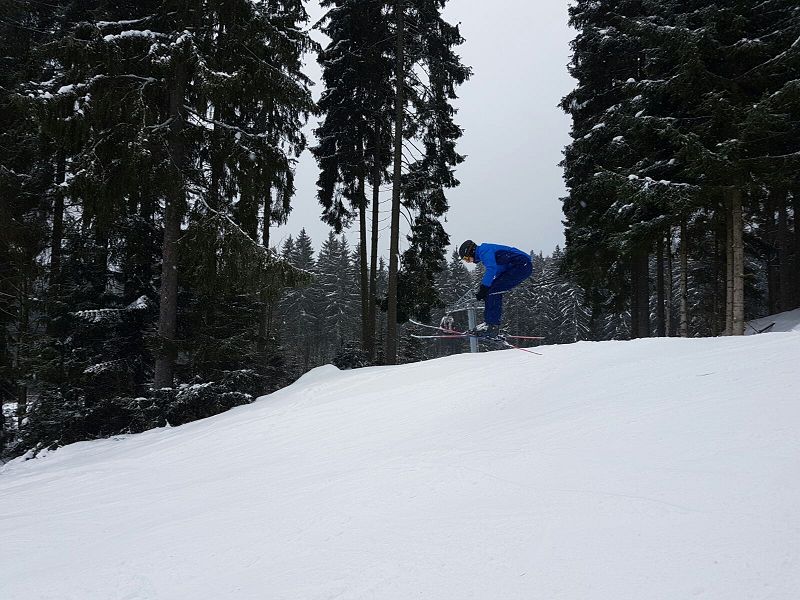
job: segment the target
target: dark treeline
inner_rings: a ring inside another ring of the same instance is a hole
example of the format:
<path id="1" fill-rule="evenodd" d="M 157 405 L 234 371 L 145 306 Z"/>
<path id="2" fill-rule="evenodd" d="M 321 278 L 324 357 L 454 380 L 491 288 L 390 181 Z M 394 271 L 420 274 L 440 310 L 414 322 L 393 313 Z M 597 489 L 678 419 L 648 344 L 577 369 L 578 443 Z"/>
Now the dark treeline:
<path id="1" fill-rule="evenodd" d="M 301 66 L 303 55 L 315 46 L 302 28 L 307 18 L 302 2 L 258 3 L 241 0 L 196 3 L 158 0 L 147 2 L 1 2 L 0 191 L 3 227 L 0 242 L 0 385 L 4 402 L 17 402 L 13 444 L 17 451 L 167 423 L 180 423 L 249 401 L 256 392 L 276 386 L 281 357 L 262 325 L 271 296 L 309 276 L 269 251 L 269 227 L 286 218 L 292 193 L 294 159 L 307 145 L 300 128 L 315 107 Z"/>
<path id="2" fill-rule="evenodd" d="M 396 317 L 412 297 L 425 311 L 437 302 L 433 282 L 443 268 L 449 240 L 439 220 L 449 208 L 443 190 L 456 185 L 453 168 L 463 160 L 453 145 L 462 132 L 454 123 L 455 88 L 470 75 L 452 49 L 462 42 L 459 30 L 442 19 L 443 0 L 326 0 L 327 14 L 317 26 L 332 40 L 324 50 L 311 40 L 304 0 L 149 0 L 133 2 L 0 0 L 0 391 L 4 408 L 0 450 L 8 454 L 208 416 L 286 384 L 311 367 L 335 360 L 353 366 L 406 360 L 399 352 Z M 353 249 L 332 234 L 316 255 L 304 233 L 276 248 L 270 240 L 271 229 L 286 222 L 294 195 L 294 166 L 308 144 L 301 130 L 311 114 L 323 117 L 313 152 L 320 166 L 319 193 L 323 219 L 337 232 L 359 219 L 360 243 Z M 410 225 L 408 251 L 383 263 L 378 254 L 378 192 L 390 184 L 394 188 L 388 234 L 397 249 L 401 218 Z M 317 105 L 301 63 L 310 52 L 323 66 L 325 88 Z M 370 203 L 373 236 L 367 239 Z"/>
<path id="3" fill-rule="evenodd" d="M 797 219 L 800 195 L 800 10 L 797 0 L 735 0 L 723 2 L 693 0 L 579 0 L 570 9 L 571 23 L 577 30 L 570 69 L 578 87 L 564 99 L 561 107 L 573 117 L 572 144 L 566 149 L 564 164 L 569 193 L 564 202 L 566 233 L 566 268 L 578 278 L 596 315 L 630 312 L 631 336 L 742 334 L 746 319 L 800 307 L 800 226 Z"/>

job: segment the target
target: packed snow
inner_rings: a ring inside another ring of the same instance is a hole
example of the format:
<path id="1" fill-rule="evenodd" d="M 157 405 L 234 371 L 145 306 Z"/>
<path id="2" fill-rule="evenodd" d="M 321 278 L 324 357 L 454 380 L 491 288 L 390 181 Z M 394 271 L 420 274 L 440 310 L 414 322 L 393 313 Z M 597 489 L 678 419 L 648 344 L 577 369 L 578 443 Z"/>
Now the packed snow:
<path id="1" fill-rule="evenodd" d="M 787 332 L 789 331 L 800 332 L 800 308 L 793 310 L 765 317 L 748 322 L 745 332 L 746 335 L 751 335 L 763 332 Z"/>
<path id="2" fill-rule="evenodd" d="M 216 417 L 178 427 L 69 446 L 31 460 L 8 463 L 0 474 L 0 596 L 3 600 L 398 599 L 687 600 L 797 600 L 800 587 L 800 333 L 796 330 L 718 339 L 653 339 L 540 347 L 541 357 L 513 350 L 455 356 L 402 366 L 340 371 L 330 366 L 314 370 L 290 387 Z"/>

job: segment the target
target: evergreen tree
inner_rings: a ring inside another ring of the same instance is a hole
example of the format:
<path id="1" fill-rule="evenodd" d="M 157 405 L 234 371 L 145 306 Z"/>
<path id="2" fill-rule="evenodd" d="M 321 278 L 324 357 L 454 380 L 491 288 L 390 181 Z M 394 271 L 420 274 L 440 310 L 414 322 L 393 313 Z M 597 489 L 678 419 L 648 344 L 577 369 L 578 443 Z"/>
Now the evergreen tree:
<path id="1" fill-rule="evenodd" d="M 325 88 L 318 105 L 325 117 L 316 132 L 320 143 L 312 150 L 319 164 L 318 197 L 323 207 L 323 220 L 338 232 L 357 215 L 359 223 L 359 277 L 361 294 L 361 335 L 363 347 L 371 353 L 374 346 L 374 285 L 377 245 L 378 193 L 388 159 L 389 131 L 385 124 L 390 121 L 389 113 L 393 96 L 390 84 L 391 63 L 387 51 L 387 41 L 391 36 L 381 0 L 326 0 L 322 5 L 329 9 L 323 20 L 322 30 L 332 41 L 319 56 Z M 367 199 L 365 189 L 367 179 L 371 181 L 373 190 L 372 249 L 373 258 L 371 270 L 367 258 Z"/>
<path id="2" fill-rule="evenodd" d="M 313 107 L 306 77 L 300 72 L 302 54 L 314 46 L 298 25 L 308 19 L 301 2 L 207 2 L 190 6 L 166 0 L 141 3 L 9 3 L 14 18 L 0 25 L 25 32 L 31 43 L 4 49 L 3 57 L 13 68 L 3 73 L 2 115 L 15 123 L 0 134 L 18 153 L 3 153 L 0 165 L 0 193 L 14 199 L 0 210 L 20 226 L 0 233 L 0 285 L 18 291 L 13 298 L 2 296 L 15 316 L 0 343 L 0 372 L 4 393 L 14 393 L 29 424 L 26 444 L 90 437 L 118 422 L 109 412 L 98 422 L 102 404 L 124 413 L 138 408 L 121 395 L 147 392 L 147 384 L 170 385 L 176 372 L 183 381 L 217 381 L 207 394 L 176 390 L 158 396 L 164 407 L 181 406 L 176 422 L 236 403 L 271 385 L 257 378 L 275 370 L 280 358 L 269 353 L 255 324 L 262 321 L 264 286 L 292 285 L 307 275 L 279 262 L 268 249 L 269 223 L 285 218 L 293 190 L 293 164 L 306 143 L 300 127 Z M 164 410 L 135 421 L 142 427 L 165 418 Z M 8 364 L 12 346 L 16 364 Z M 264 221 L 260 245 L 258 226 Z M 225 386 L 242 386 L 235 393 Z"/>
<path id="3" fill-rule="evenodd" d="M 452 169 L 464 159 L 455 150 L 455 143 L 462 133 L 452 120 L 455 113 L 452 102 L 456 97 L 455 88 L 469 77 L 470 69 L 462 64 L 454 48 L 463 42 L 457 26 L 450 25 L 440 16 L 445 4 L 442 0 L 397 0 L 391 4 L 391 13 L 395 26 L 394 64 L 395 110 L 394 124 L 393 187 L 390 233 L 389 285 L 387 299 L 387 362 L 396 363 L 397 345 L 397 322 L 401 314 L 399 230 L 401 200 L 411 212 L 414 222 L 409 240 L 411 246 L 405 256 L 404 279 L 423 300 L 410 308 L 410 315 L 419 310 L 424 315 L 434 303 L 436 275 L 445 265 L 445 248 L 449 241 L 439 219 L 448 209 L 445 190 L 458 184 Z M 403 177 L 403 142 L 409 140 L 407 171 Z M 419 140 L 423 147 L 419 149 L 414 139 Z"/>
<path id="4" fill-rule="evenodd" d="M 562 275 L 561 263 L 563 259 L 563 252 L 557 247 L 552 255 L 548 260 L 548 265 L 544 273 L 545 278 L 551 277 L 556 281 L 551 285 L 554 293 L 552 299 L 555 309 L 555 322 L 557 334 L 553 342 L 558 343 L 569 343 L 589 339 L 591 314 L 586 302 L 584 291 L 567 276 Z"/>
<path id="5" fill-rule="evenodd" d="M 602 287 L 609 289 L 617 306 L 622 307 L 628 294 L 634 306 L 641 306 L 640 296 L 632 293 L 634 280 L 640 291 L 646 282 L 641 280 L 641 264 L 647 258 L 646 236 L 628 227 L 639 220 L 641 211 L 638 203 L 629 201 L 620 193 L 623 185 L 618 173 L 636 161 L 626 141 L 627 132 L 622 115 L 633 102 L 627 82 L 641 79 L 642 40 L 629 34 L 629 23 L 642 15 L 641 2 L 635 0 L 601 3 L 588 1 L 577 1 L 570 9 L 570 24 L 580 32 L 571 45 L 574 52 L 569 71 L 578 82 L 578 87 L 562 101 L 562 106 L 573 118 L 573 141 L 566 150 L 563 163 L 569 194 L 564 200 L 566 248 L 566 265 L 587 289 Z M 636 334 L 647 334 L 646 326 Z"/>
<path id="6" fill-rule="evenodd" d="M 292 196 L 291 153 L 300 151 L 306 143 L 299 132 L 303 116 L 313 109 L 305 78 L 299 71 L 302 53 L 311 47 L 310 39 L 296 27 L 308 18 L 300 2 L 254 3 L 247 0 L 219 3 L 209 2 L 191 7 L 164 1 L 97 7 L 91 21 L 78 22 L 56 47 L 70 84 L 59 88 L 49 103 L 59 122 L 65 123 L 79 114 L 86 127 L 82 152 L 76 156 L 71 187 L 84 198 L 85 217 L 115 223 L 125 202 L 107 200 L 132 198 L 143 203 L 165 197 L 162 216 L 163 232 L 155 387 L 169 386 L 173 380 L 178 310 L 179 239 L 183 217 L 206 221 L 196 226 L 198 238 L 204 225 L 214 222 L 217 236 L 207 247 L 225 252 L 225 239 L 245 235 L 254 241 L 259 199 L 276 187 L 279 195 Z M 75 107 L 73 114 L 62 115 L 66 103 Z M 264 265 L 270 257 L 260 257 L 255 264 Z"/>
<path id="7" fill-rule="evenodd" d="M 291 339 L 290 362 L 295 368 L 293 375 L 298 376 L 313 366 L 317 366 L 322 363 L 318 362 L 320 339 L 324 330 L 321 322 L 319 288 L 309 282 L 309 284 L 289 289 L 281 300 L 280 307 L 283 322 L 282 335 L 287 341 Z M 303 228 L 295 241 L 288 239 L 283 248 L 283 258 L 294 267 L 315 276 L 317 272 L 313 246 L 310 238 Z"/>
<path id="8" fill-rule="evenodd" d="M 745 320 L 746 252 L 757 246 L 745 244 L 744 223 L 760 213 L 782 240 L 774 254 L 784 270 L 792 263 L 788 240 L 789 213 L 786 193 L 797 157 L 794 79 L 789 72 L 797 62 L 797 9 L 784 1 L 763 3 L 742 0 L 734 5 L 691 1 L 649 2 L 577 3 L 571 10 L 572 22 L 579 30 L 571 69 L 580 86 L 562 102 L 574 119 L 573 138 L 564 162 L 570 193 L 564 206 L 567 222 L 567 268 L 577 273 L 594 298 L 599 290 L 608 289 L 615 311 L 622 312 L 620 297 L 630 285 L 634 334 L 640 334 L 649 318 L 647 261 L 636 256 L 660 246 L 673 225 L 680 225 L 682 311 L 688 311 L 688 256 L 696 253 L 716 278 L 708 293 L 724 295 L 726 301 L 705 303 L 726 316 L 724 330 L 740 334 Z M 656 289 L 661 290 L 655 311 L 663 324 L 663 275 L 656 276 Z M 689 318 L 682 314 L 682 335 L 688 335 Z M 759 207 L 759 198 L 768 197 L 771 209 Z M 711 227 L 715 238 L 707 243 L 704 235 Z M 629 256 L 634 258 L 629 274 L 624 266 Z M 720 250 L 708 255 L 709 243 Z M 658 253 L 660 263 L 672 258 Z M 781 279 L 793 279 L 787 271 Z"/>
<path id="9" fill-rule="evenodd" d="M 317 275 L 314 283 L 320 303 L 316 310 L 321 324 L 325 342 L 322 352 L 322 361 L 327 362 L 333 358 L 340 347 L 352 337 L 355 330 L 356 315 L 352 309 L 356 306 L 357 290 L 352 284 L 354 274 L 351 267 L 349 247 L 345 238 L 339 238 L 331 231 L 327 240 L 323 244 L 317 260 Z"/>

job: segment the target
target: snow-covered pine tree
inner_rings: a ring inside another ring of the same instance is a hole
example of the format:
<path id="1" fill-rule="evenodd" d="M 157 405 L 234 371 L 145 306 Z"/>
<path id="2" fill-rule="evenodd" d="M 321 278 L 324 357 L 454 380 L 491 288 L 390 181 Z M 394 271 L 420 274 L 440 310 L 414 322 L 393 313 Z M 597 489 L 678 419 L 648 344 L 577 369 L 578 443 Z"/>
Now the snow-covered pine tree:
<path id="1" fill-rule="evenodd" d="M 350 329 L 347 340 L 343 341 L 333 363 L 340 368 L 357 368 L 374 364 L 370 354 L 360 342 L 362 338 L 361 320 L 359 316 L 359 309 L 362 305 L 362 289 L 361 270 L 362 252 L 359 244 L 350 252 L 346 281 L 353 282 L 348 288 L 347 297 Z M 346 247 L 350 246 L 342 235 L 342 244 Z M 371 284 L 367 281 L 367 292 Z"/>
<path id="2" fill-rule="evenodd" d="M 410 104 L 409 137 L 420 141 L 419 145 L 410 141 L 408 145 L 409 163 L 402 184 L 405 205 L 414 217 L 409 238 L 409 248 L 403 255 L 401 280 L 403 284 L 398 291 L 399 298 L 408 294 L 402 288 L 407 284 L 416 298 L 415 307 L 410 313 L 420 318 L 426 317 L 430 309 L 439 303 L 435 286 L 436 275 L 444 269 L 446 259 L 445 252 L 450 240 L 439 219 L 449 210 L 445 190 L 459 185 L 453 171 L 465 158 L 456 151 L 456 143 L 463 133 L 453 120 L 456 112 L 451 103 L 457 98 L 455 89 L 469 78 L 471 70 L 462 64 L 454 48 L 464 42 L 457 26 L 450 25 L 441 16 L 439 2 L 415 2 L 406 24 L 416 34 L 407 38 L 405 52 L 411 66 L 408 72 L 413 84 L 408 87 L 408 99 Z"/>
<path id="3" fill-rule="evenodd" d="M 289 354 L 289 364 L 294 366 L 292 376 L 297 377 L 313 366 L 319 365 L 320 346 L 323 330 L 321 322 L 319 289 L 312 281 L 307 284 L 287 289 L 280 302 L 280 311 L 282 323 L 281 336 L 285 340 Z M 312 241 L 303 228 L 295 241 L 288 238 L 282 249 L 283 258 L 296 268 L 316 275 L 316 263 Z"/>
<path id="4" fill-rule="evenodd" d="M 54 182 L 54 170 L 47 152 L 42 148 L 40 131 L 34 112 L 21 96 L 28 81 L 38 76 L 41 66 L 35 55 L 35 49 L 47 35 L 43 26 L 45 7 L 29 2 L 3 2 L 0 23 L 0 153 L 0 278 L 0 406 L 4 407 L 0 437 L 0 453 L 15 442 L 17 417 L 14 413 L 25 415 L 26 407 L 26 382 L 19 364 L 19 344 L 25 340 L 29 330 L 33 295 L 31 291 L 40 272 L 37 256 L 45 249 L 48 228 L 47 213 L 42 204 Z"/>
<path id="5" fill-rule="evenodd" d="M 316 288 L 320 303 L 316 311 L 321 322 L 323 346 L 321 358 L 322 362 L 330 362 L 343 344 L 354 341 L 357 333 L 359 289 L 352 284 L 355 275 L 351 261 L 349 245 L 345 237 L 337 238 L 332 230 L 327 239 L 322 245 L 316 263 L 316 276 L 312 287 Z"/>
<path id="6" fill-rule="evenodd" d="M 447 283 L 446 289 L 440 289 L 440 295 L 447 306 L 451 305 L 460 299 L 472 289 L 472 279 L 469 271 L 463 261 L 458 255 L 458 251 L 454 249 L 451 254 L 447 269 L 444 273 L 446 277 Z"/>
<path id="7" fill-rule="evenodd" d="M 410 243 L 409 248 L 402 254 L 402 268 L 398 276 L 397 314 L 400 322 L 413 318 L 426 322 L 430 321 L 433 309 L 441 308 L 443 304 L 437 293 L 436 278 L 446 267 L 445 250 L 449 242 L 449 238 L 438 219 L 420 212 L 414 219 L 408 239 Z"/>
<path id="8" fill-rule="evenodd" d="M 672 40 L 668 77 L 661 86 L 666 94 L 680 102 L 684 119 L 674 119 L 667 132 L 682 150 L 677 156 L 686 165 L 681 174 L 685 179 L 702 187 L 704 201 L 702 211 L 715 215 L 724 243 L 726 332 L 740 334 L 744 328 L 747 248 L 744 239 L 745 224 L 761 211 L 759 198 L 765 198 L 778 218 L 777 225 L 785 231 L 787 207 L 786 190 L 796 171 L 798 151 L 795 120 L 790 116 L 797 97 L 793 92 L 798 53 L 796 41 L 800 35 L 796 7 L 784 2 L 765 2 L 745 1 L 735 5 L 716 5 L 703 11 L 679 4 L 668 11 L 664 6 L 663 22 L 671 27 L 663 35 L 664 45 Z M 787 251 L 783 250 L 785 264 L 789 263 Z"/>
<path id="9" fill-rule="evenodd" d="M 800 6 L 788 0 L 771 0 L 755 4 L 751 22 L 753 31 L 748 33 L 746 43 L 753 48 L 757 64 L 743 75 L 757 100 L 742 127 L 746 153 L 744 159 L 756 182 L 750 186 L 751 196 L 759 197 L 758 189 L 766 189 L 766 197 L 763 202 L 767 223 L 773 231 L 757 235 L 772 248 L 771 286 L 768 290 L 769 311 L 773 313 L 800 307 L 800 228 L 798 224 L 798 167 L 800 163 L 800 143 L 798 139 L 800 116 L 800 89 L 797 78 L 800 60 Z M 794 220 L 794 240 L 790 232 L 790 219 Z M 790 197 L 793 189 L 794 205 Z"/>
<path id="10" fill-rule="evenodd" d="M 454 250 L 447 265 L 437 277 L 435 282 L 436 290 L 442 306 L 441 310 L 431 311 L 431 324 L 439 324 L 442 317 L 449 316 L 453 318 L 453 328 L 462 331 L 468 329 L 468 322 L 467 313 L 462 310 L 452 313 L 447 312 L 454 308 L 463 307 L 468 300 L 474 300 L 474 289 L 472 276 L 458 255 L 458 251 Z M 442 340 L 429 342 L 427 352 L 428 357 L 439 357 L 464 352 L 463 340 Z"/>
<path id="11" fill-rule="evenodd" d="M 361 335 L 363 348 L 371 353 L 374 347 L 374 293 L 379 201 L 378 193 L 388 159 L 389 147 L 389 129 L 384 125 L 389 121 L 393 95 L 390 85 L 391 59 L 387 52 L 391 36 L 381 0 L 325 0 L 322 6 L 329 9 L 321 22 L 321 30 L 332 40 L 319 56 L 325 88 L 318 104 L 324 118 L 316 131 L 320 143 L 312 150 L 320 167 L 318 183 L 318 198 L 323 207 L 322 219 L 338 232 L 357 215 L 359 224 L 361 312 Z M 367 180 L 371 181 L 373 209 L 372 264 L 367 259 L 367 198 L 365 189 Z"/>
<path id="12" fill-rule="evenodd" d="M 621 251 L 640 240 L 658 243 L 673 226 L 681 226 L 681 256 L 695 254 L 707 263 L 720 260 L 723 268 L 709 267 L 724 279 L 722 311 L 727 314 L 725 330 L 740 333 L 744 323 L 745 253 L 742 222 L 760 211 L 757 189 L 765 187 L 778 216 L 776 227 L 788 232 L 789 214 L 784 191 L 796 171 L 796 117 L 796 94 L 791 71 L 797 62 L 798 19 L 793 3 L 743 1 L 731 4 L 648 0 L 644 2 L 577 3 L 570 13 L 581 34 L 576 38 L 573 68 L 580 85 L 563 103 L 576 120 L 574 139 L 564 159 L 571 194 L 564 204 L 567 217 L 567 257 L 570 268 L 580 272 L 587 283 L 603 281 L 602 271 L 592 275 L 590 264 L 612 273 L 619 272 Z M 710 222 L 721 243 L 720 259 L 698 248 Z M 683 264 L 682 297 L 691 284 Z M 784 249 L 781 264 L 791 264 L 790 252 Z M 594 259 L 577 251 L 598 252 Z"/>
<path id="13" fill-rule="evenodd" d="M 650 243 L 650 229 L 641 225 L 656 218 L 649 197 L 633 195 L 623 174 L 635 166 L 638 157 L 628 138 L 631 134 L 624 117 L 638 101 L 627 82 L 642 80 L 644 40 L 631 32 L 630 24 L 645 16 L 641 2 L 633 0 L 605 3 L 580 0 L 570 7 L 570 22 L 579 32 L 572 44 L 574 52 L 569 71 L 578 81 L 577 88 L 563 99 L 561 107 L 573 117 L 572 142 L 566 150 L 563 163 L 569 194 L 563 201 L 566 220 L 566 262 L 585 289 L 610 289 L 615 305 L 623 306 L 625 296 L 630 296 L 635 336 L 649 336 L 647 259 Z"/>
<path id="14" fill-rule="evenodd" d="M 457 250 L 453 250 L 446 268 L 437 276 L 437 292 L 445 309 L 452 308 L 474 298 L 473 278 L 458 254 Z M 455 327 L 462 330 L 468 328 L 465 313 L 461 312 L 453 316 L 457 319 Z"/>
<path id="15" fill-rule="evenodd" d="M 178 240 L 184 215 L 215 222 L 220 243 L 206 246 L 224 252 L 226 239 L 247 236 L 253 244 L 254 272 L 264 272 L 270 257 L 256 250 L 254 221 L 258 218 L 260 202 L 274 187 L 280 196 L 292 196 L 291 154 L 301 150 L 305 142 L 300 131 L 304 116 L 313 108 L 306 79 L 300 72 L 301 54 L 312 46 L 308 36 L 297 27 L 308 18 L 301 2 L 206 2 L 191 7 L 168 0 L 148 2 L 96 6 L 90 20 L 78 22 L 55 48 L 70 82 L 53 91 L 53 107 L 72 103 L 74 114 L 58 115 L 65 122 L 79 113 L 88 126 L 83 150 L 75 158 L 71 188 L 83 196 L 85 213 L 114 221 L 116 213 L 145 188 L 150 199 L 165 198 L 164 209 L 158 210 L 164 226 L 160 288 L 159 340 L 154 378 L 156 387 L 169 386 L 173 379 L 177 317 Z"/>
<path id="16" fill-rule="evenodd" d="M 403 257 L 409 264 L 402 267 L 406 273 L 404 280 L 422 288 L 414 288 L 413 292 L 424 299 L 413 310 L 428 310 L 435 295 L 435 277 L 445 263 L 445 248 L 450 241 L 439 220 L 448 208 L 445 190 L 458 184 L 452 169 L 464 159 L 455 150 L 455 142 L 461 135 L 461 131 L 454 121 L 453 101 L 456 97 L 455 89 L 470 76 L 470 69 L 462 64 L 454 49 L 463 42 L 458 26 L 451 25 L 441 17 L 446 2 L 439 0 L 397 0 L 387 3 L 395 29 L 393 58 L 395 66 L 394 167 L 390 238 L 389 284 L 387 300 L 387 363 L 396 363 L 397 345 L 397 322 L 401 315 L 399 283 L 400 260 L 399 241 L 401 201 L 410 210 L 412 223 L 408 255 Z M 404 158 L 404 140 L 409 140 L 405 147 L 408 158 Z M 402 174 L 404 162 L 407 170 Z"/>
<path id="17" fill-rule="evenodd" d="M 585 298 L 585 292 L 562 270 L 563 251 L 557 246 L 552 255 L 548 258 L 544 273 L 544 278 L 551 281 L 549 299 L 554 308 L 552 320 L 555 334 L 553 343 L 570 343 L 590 339 L 590 328 L 591 314 Z"/>
<path id="18" fill-rule="evenodd" d="M 361 311 L 362 287 L 362 280 L 360 279 L 362 254 L 359 241 L 354 247 L 351 247 L 349 242 L 344 235 L 341 235 L 341 242 L 343 249 L 348 254 L 346 264 L 343 262 L 347 269 L 347 273 L 346 277 L 349 284 L 347 287 L 347 295 L 350 329 L 349 337 L 353 343 L 364 351 L 366 356 L 368 356 L 360 343 L 362 330 L 361 326 L 363 313 Z M 369 288 L 369 281 L 367 281 L 367 292 Z"/>
<path id="19" fill-rule="evenodd" d="M 274 371 L 275 350 L 269 324 L 270 312 L 282 286 L 291 285 L 294 273 L 276 261 L 277 254 L 269 249 L 270 225 L 286 221 L 294 192 L 294 162 L 306 144 L 301 125 L 314 108 L 308 88 L 309 81 L 301 71 L 303 53 L 313 47 L 301 26 L 308 19 L 301 1 L 261 3 L 223 3 L 213 8 L 216 30 L 203 40 L 214 59 L 212 76 L 201 80 L 203 96 L 199 97 L 195 113 L 203 116 L 207 151 L 204 184 L 207 193 L 191 207 L 186 249 L 204 248 L 203 256 L 188 273 L 191 288 L 201 290 L 199 301 L 221 337 L 206 339 L 210 351 L 228 345 L 228 340 L 240 339 L 239 352 L 229 352 L 231 359 L 239 358 L 240 367 Z M 219 304 L 231 307 L 231 315 L 213 308 Z M 185 343 L 192 346 L 194 341 L 186 338 Z"/>
<path id="20" fill-rule="evenodd" d="M 532 275 L 517 288 L 504 303 L 505 327 L 513 334 L 542 336 L 547 337 L 549 332 L 545 329 L 542 316 L 544 312 L 543 292 L 547 284 L 546 280 L 547 258 L 541 253 L 531 255 L 533 270 Z"/>

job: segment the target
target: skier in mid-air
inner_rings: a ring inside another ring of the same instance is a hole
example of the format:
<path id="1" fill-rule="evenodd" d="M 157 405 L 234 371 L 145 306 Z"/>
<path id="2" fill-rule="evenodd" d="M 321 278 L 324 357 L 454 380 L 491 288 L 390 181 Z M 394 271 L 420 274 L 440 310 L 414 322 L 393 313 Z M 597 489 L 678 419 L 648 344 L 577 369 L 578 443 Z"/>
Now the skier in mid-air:
<path id="1" fill-rule="evenodd" d="M 502 314 L 502 303 L 503 293 L 515 287 L 531 275 L 532 267 L 530 256 L 517 248 L 496 244 L 484 243 L 479 245 L 471 240 L 467 240 L 459 247 L 459 257 L 469 263 L 482 263 L 486 269 L 475 298 L 484 301 L 484 323 L 480 324 L 472 333 L 488 337 L 496 337 L 500 335 L 500 326 Z"/>

